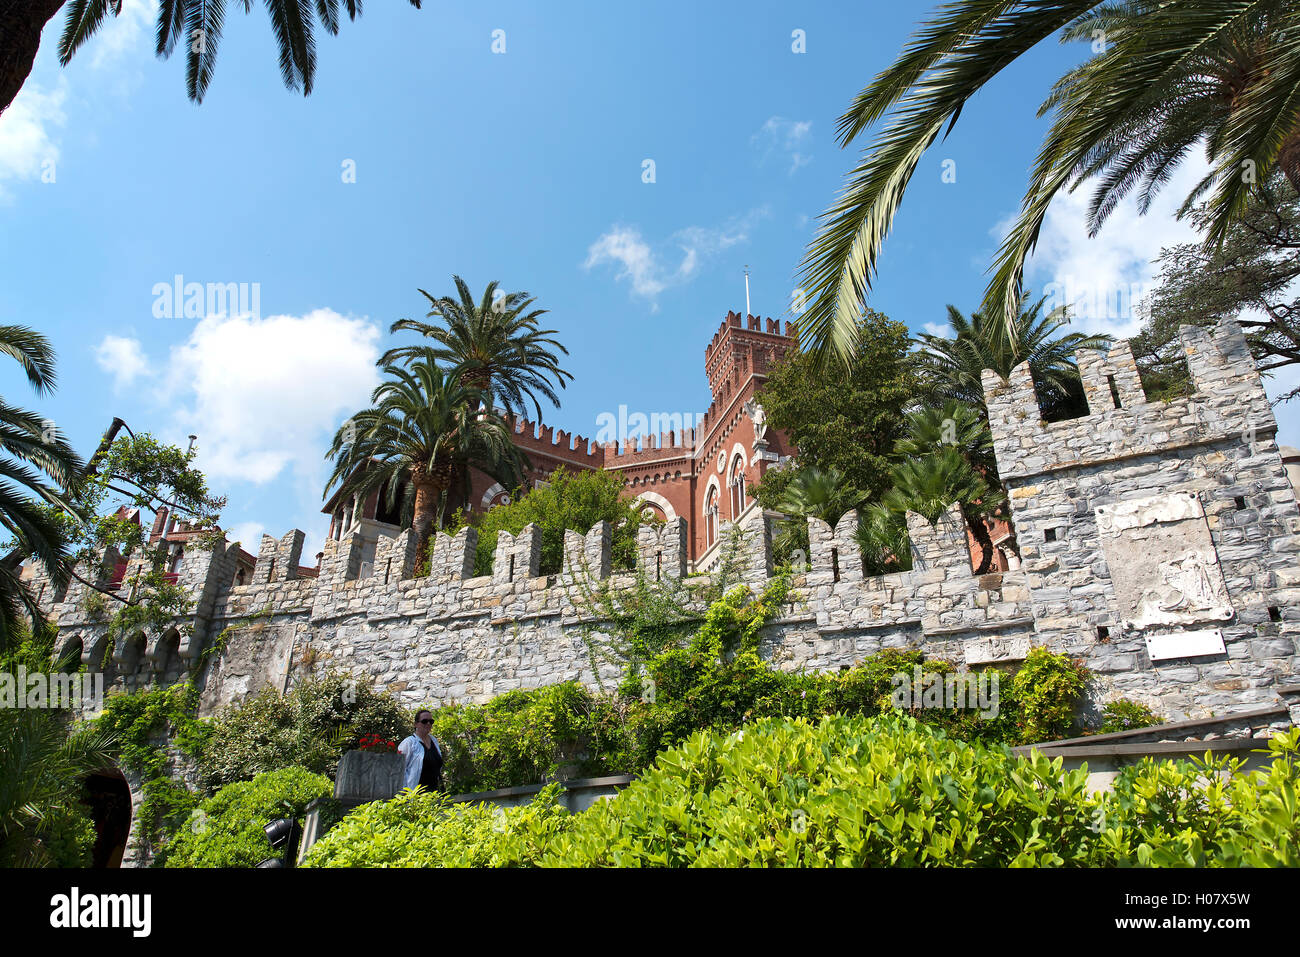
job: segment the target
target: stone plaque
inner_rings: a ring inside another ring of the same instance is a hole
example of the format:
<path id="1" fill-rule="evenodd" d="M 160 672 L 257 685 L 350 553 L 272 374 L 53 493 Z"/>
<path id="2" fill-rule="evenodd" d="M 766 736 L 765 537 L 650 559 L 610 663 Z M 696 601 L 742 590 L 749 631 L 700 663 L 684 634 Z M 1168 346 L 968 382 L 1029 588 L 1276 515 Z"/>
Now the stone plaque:
<path id="1" fill-rule="evenodd" d="M 1166 659 L 1194 657 L 1227 653 L 1220 629 L 1198 631 L 1182 631 L 1164 634 L 1148 634 L 1145 638 L 1150 658 L 1154 661 Z"/>
<path id="2" fill-rule="evenodd" d="M 1127 629 L 1143 629 L 1152 626 L 1173 626 L 1227 620 L 1234 614 L 1199 498 L 1192 493 L 1180 492 L 1099 506 L 1096 510 L 1098 532 L 1111 576 L 1121 619 Z"/>
<path id="3" fill-rule="evenodd" d="M 999 662 L 1021 661 L 1027 658 L 1030 648 L 1030 640 L 1028 636 L 1007 638 L 993 637 L 966 641 L 963 647 L 965 663 L 969 666 Z"/>

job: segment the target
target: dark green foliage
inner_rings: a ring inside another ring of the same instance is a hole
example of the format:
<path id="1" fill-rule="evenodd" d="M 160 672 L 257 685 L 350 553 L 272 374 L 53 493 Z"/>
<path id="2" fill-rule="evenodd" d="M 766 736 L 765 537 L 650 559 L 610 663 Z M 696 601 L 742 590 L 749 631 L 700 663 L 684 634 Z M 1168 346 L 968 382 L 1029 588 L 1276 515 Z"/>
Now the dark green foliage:
<path id="1" fill-rule="evenodd" d="M 797 451 L 800 464 L 840 472 L 848 484 L 873 501 L 889 487 L 889 457 L 895 437 L 900 433 L 904 411 L 917 394 L 917 382 L 908 357 L 910 342 L 905 326 L 871 310 L 860 324 L 852 372 L 830 376 L 821 373 L 813 356 L 793 349 L 772 372 L 758 395 L 771 427 L 785 432 Z M 763 508 L 775 508 L 785 488 L 779 472 L 771 481 L 765 477 L 753 490 Z"/>
<path id="2" fill-rule="evenodd" d="M 200 766 L 205 787 L 212 788 L 251 778 L 261 773 L 296 765 L 317 774 L 334 775 L 341 753 L 355 747 L 361 734 L 374 733 L 399 741 L 412 732 L 412 714 L 390 694 L 374 692 L 369 680 L 357 680 L 338 672 L 304 680 L 283 695 L 269 687 L 238 705 L 231 706 L 217 716 Z"/>
<path id="3" fill-rule="evenodd" d="M 331 795 L 332 784 L 329 778 L 298 767 L 289 767 L 257 775 L 251 780 L 226 785 L 199 805 L 158 862 L 167 867 L 252 867 L 275 854 L 263 831 L 264 826 L 274 820 L 287 817 L 301 820 L 310 801 Z"/>
<path id="4" fill-rule="evenodd" d="M 199 796 L 173 775 L 174 758 L 168 751 L 168 745 L 192 759 L 201 759 L 210 730 L 209 725 L 194 718 L 198 695 L 192 683 L 188 681 L 165 688 L 152 687 L 137 692 L 111 695 L 106 699 L 103 712 L 92 724 L 98 732 L 111 735 L 118 747 L 118 759 L 121 766 L 139 776 L 143 799 L 136 813 L 140 819 L 135 839 L 145 851 L 164 852 L 170 837 L 183 825 L 198 802 Z"/>
<path id="5" fill-rule="evenodd" d="M 1149 727 L 1160 724 L 1162 720 L 1146 705 L 1124 698 L 1120 698 L 1103 705 L 1103 723 L 1097 733 L 1109 733 Z"/>
<path id="6" fill-rule="evenodd" d="M 168 58 L 178 48 L 186 54 L 185 81 L 188 98 L 201 104 L 214 72 L 217 53 L 225 23 L 227 0 L 168 0 L 158 5 L 155 53 L 161 58 Z M 271 22 L 282 80 L 287 88 L 308 95 L 313 89 L 316 66 L 316 20 L 329 35 L 337 35 L 341 21 L 339 0 L 320 0 L 312 5 L 295 0 L 267 0 L 265 6 Z M 121 15 L 121 0 L 78 0 L 67 5 L 67 17 L 58 45 L 59 62 L 66 67 L 78 49 L 100 29 L 108 14 Z M 344 7 L 351 21 L 361 14 L 363 4 L 357 0 L 346 0 Z M 251 1 L 242 4 L 244 13 L 251 12 Z M 410 4 L 418 9 L 422 0 L 410 0 Z M 0 110 L 9 104 L 0 102 Z"/>
<path id="7" fill-rule="evenodd" d="M 1011 329 L 1001 316 L 990 319 L 976 311 L 968 317 L 951 305 L 947 306 L 950 334 L 947 338 L 923 333 L 917 339 L 921 347 L 915 358 L 927 394 L 937 400 L 953 400 L 982 410 L 984 403 L 982 372 L 988 368 L 1006 380 L 1015 367 L 1028 360 L 1044 418 L 1049 421 L 1086 415 L 1088 411 L 1075 361 L 1075 353 L 1080 349 L 1108 349 L 1111 337 L 1061 332 L 1069 322 L 1066 312 L 1057 309 L 1045 317 L 1041 313 L 1046 298 L 1042 298 L 1017 314 Z"/>
<path id="8" fill-rule="evenodd" d="M 1225 318 L 1241 323 L 1259 369 L 1263 374 L 1300 362 L 1300 299 L 1295 284 L 1300 275 L 1300 197 L 1280 173 L 1251 197 L 1240 220 L 1230 227 L 1222 246 L 1206 243 L 1180 244 L 1163 250 L 1158 260 L 1161 269 L 1158 286 L 1144 303 L 1147 318 L 1132 345 L 1148 400 L 1168 399 L 1189 393 L 1192 387 L 1177 329 L 1182 325 L 1212 325 Z M 1211 212 L 1202 205 L 1191 212 L 1190 219 L 1199 231 L 1208 228 Z M 1291 389 L 1280 398 L 1293 399 L 1300 389 Z"/>
<path id="9" fill-rule="evenodd" d="M 539 328 L 538 321 L 548 310 L 530 308 L 535 300 L 526 292 L 506 293 L 495 280 L 489 283 L 477 303 L 467 283 L 460 276 L 452 276 L 457 295 L 434 297 L 423 289 L 419 290 L 431 305 L 426 317 L 440 320 L 434 324 L 412 319 L 400 319 L 389 328 L 391 333 L 410 330 L 434 341 L 429 347 L 436 361 L 448 363 L 454 373 L 483 392 L 484 404 L 523 417 L 531 402 L 538 422 L 543 419 L 538 394 L 558 409 L 560 402 L 554 387 L 565 388 L 572 375 L 560 367 L 557 353 L 568 354 L 568 350 L 554 337 L 556 330 Z M 418 356 L 420 346 L 391 348 L 379 361 L 383 364 Z"/>
<path id="10" fill-rule="evenodd" d="M 542 538 L 540 574 L 556 575 L 563 570 L 563 546 L 565 529 L 585 535 L 598 521 L 607 520 L 613 526 L 612 563 L 617 569 L 635 568 L 637 527 L 646 521 L 623 495 L 624 479 L 616 473 L 599 470 L 571 472 L 562 467 L 549 476 L 547 485 L 527 491 L 509 504 L 495 506 L 477 520 L 479 537 L 475 560 L 475 575 L 490 575 L 499 531 L 505 531 L 517 536 L 528 524 L 537 524 Z M 466 521 L 462 514 L 447 532 L 454 534 Z"/>

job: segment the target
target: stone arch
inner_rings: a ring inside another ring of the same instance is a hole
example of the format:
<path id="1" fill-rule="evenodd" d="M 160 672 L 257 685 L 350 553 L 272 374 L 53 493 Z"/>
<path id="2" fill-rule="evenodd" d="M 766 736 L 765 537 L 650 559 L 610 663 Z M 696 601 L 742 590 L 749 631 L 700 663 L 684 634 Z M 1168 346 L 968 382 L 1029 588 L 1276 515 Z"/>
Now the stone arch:
<path id="1" fill-rule="evenodd" d="M 139 799 L 121 770 L 115 764 L 87 775 L 84 781 L 85 801 L 89 806 L 96 837 L 92 852 L 91 868 L 119 868 L 127 852 L 136 803 Z"/>
<path id="2" fill-rule="evenodd" d="M 171 675 L 180 671 L 181 667 L 180 649 L 181 637 L 177 628 L 173 626 L 165 630 L 155 643 L 150 657 L 157 672 L 164 681 Z"/>
<path id="3" fill-rule="evenodd" d="M 646 491 L 639 494 L 632 503 L 634 507 L 641 502 L 657 507 L 663 514 L 666 521 L 672 521 L 678 517 L 675 510 L 667 498 L 657 492 Z"/>
<path id="4" fill-rule="evenodd" d="M 128 690 L 133 690 L 142 683 L 138 673 L 143 663 L 147 661 L 146 648 L 148 643 L 144 631 L 138 631 L 133 634 L 122 637 L 114 651 L 113 658 L 117 671 L 121 675 Z"/>
<path id="5" fill-rule="evenodd" d="M 88 665 L 89 671 L 104 671 L 106 682 L 112 673 L 114 666 L 112 659 L 105 660 L 104 653 L 108 638 L 106 631 L 102 631 L 97 634 L 93 634 L 83 639 L 82 661 Z"/>
<path id="6" fill-rule="evenodd" d="M 55 658 L 55 662 L 60 672 L 75 672 L 79 669 L 84 659 L 85 653 L 84 642 L 80 635 L 73 634 L 67 637 L 61 644 Z"/>

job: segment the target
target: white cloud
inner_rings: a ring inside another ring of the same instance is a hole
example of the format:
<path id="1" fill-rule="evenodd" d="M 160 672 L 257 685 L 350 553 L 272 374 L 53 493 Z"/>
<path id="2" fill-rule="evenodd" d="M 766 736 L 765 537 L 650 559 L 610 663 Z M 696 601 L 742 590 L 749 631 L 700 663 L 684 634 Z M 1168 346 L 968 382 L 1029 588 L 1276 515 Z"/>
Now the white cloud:
<path id="1" fill-rule="evenodd" d="M 367 321 L 345 317 L 329 309 L 318 309 L 303 316 L 239 317 L 210 316 L 199 323 L 185 342 L 171 349 L 165 397 L 177 410 L 176 426 L 198 435 L 198 466 L 213 480 L 233 479 L 265 484 L 290 469 L 299 485 L 323 487 L 325 447 L 342 419 L 368 404 L 369 395 L 379 379 L 375 365 L 379 330 Z"/>
<path id="2" fill-rule="evenodd" d="M 773 153 L 779 152 L 790 158 L 791 165 L 788 171 L 791 175 L 800 168 L 812 162 L 812 156 L 808 152 L 811 135 L 811 121 L 797 121 L 774 115 L 751 137 L 751 144 L 762 151 L 759 163 L 766 162 Z"/>
<path id="3" fill-rule="evenodd" d="M 134 52 L 154 21 L 154 12 L 151 0 L 124 0 L 121 15 L 106 17 L 94 37 L 88 40 L 78 55 L 90 54 L 90 67 L 97 70 L 116 65 L 123 56 Z M 184 52 L 184 45 L 178 40 L 178 52 Z"/>
<path id="4" fill-rule="evenodd" d="M 144 372 L 148 365 L 138 339 L 106 335 L 95 351 L 96 362 L 102 369 L 113 377 L 115 389 L 120 389 L 132 384 L 139 375 Z"/>
<path id="5" fill-rule="evenodd" d="M 57 131 L 66 124 L 65 104 L 69 88 L 67 77 L 61 67 L 52 90 L 44 88 L 32 78 L 38 71 L 34 69 L 13 102 L 0 116 L 0 199 L 6 199 L 4 180 L 33 179 L 44 176 L 48 182 L 56 182 L 60 145 Z M 145 41 L 155 12 L 152 0 L 124 0 L 121 15 L 107 15 L 98 31 L 75 56 L 69 71 L 78 68 L 83 61 L 96 74 L 91 88 L 99 93 L 107 84 L 118 97 L 129 93 L 142 76 L 141 70 L 126 71 L 122 64 L 129 58 L 138 58 L 141 63 L 148 61 Z M 61 16 L 45 38 L 36 63 L 37 67 L 54 58 L 57 38 L 62 32 Z"/>
<path id="6" fill-rule="evenodd" d="M 261 538 L 266 529 L 262 523 L 251 521 L 234 523 L 226 531 L 226 541 L 231 542 L 239 542 L 243 550 L 253 555 L 257 555 L 260 548 Z"/>
<path id="7" fill-rule="evenodd" d="M 54 129 L 64 126 L 66 118 L 63 108 L 67 93 L 67 81 L 61 76 L 55 87 L 48 91 L 29 81 L 20 91 L 13 102 L 0 117 L 0 199 L 5 196 L 3 181 L 13 179 L 37 179 L 44 173 L 48 176 L 57 175 L 58 145 L 53 136 Z"/>
<path id="8" fill-rule="evenodd" d="M 1063 303 L 1072 305 L 1073 325 L 1080 331 L 1109 333 L 1120 338 L 1136 334 L 1142 321 L 1136 306 L 1153 287 L 1158 271 L 1152 262 L 1165 247 L 1200 239 L 1188 221 L 1178 221 L 1175 214 L 1192 188 L 1210 169 L 1201 156 L 1190 157 L 1164 186 L 1145 215 L 1138 215 L 1134 193 L 1129 195 L 1110 215 L 1095 238 L 1087 237 L 1087 209 L 1096 183 L 1086 182 L 1073 193 L 1060 193 L 1049 207 L 1034 254 L 1026 267 L 1026 283 L 1039 295 L 1048 295 L 1047 310 Z M 995 226 L 994 235 L 1000 239 L 1009 230 L 1013 216 Z"/>
<path id="9" fill-rule="evenodd" d="M 695 277 L 705 263 L 727 249 L 748 241 L 756 223 L 769 213 L 765 206 L 729 221 L 722 227 L 689 226 L 676 232 L 657 249 L 645 240 L 636 227 L 614 226 L 590 245 L 583 268 L 587 270 L 605 264 L 617 264 L 616 280 L 629 282 L 634 295 L 650 300 L 653 307 L 659 294 L 669 287 L 685 284 Z"/>

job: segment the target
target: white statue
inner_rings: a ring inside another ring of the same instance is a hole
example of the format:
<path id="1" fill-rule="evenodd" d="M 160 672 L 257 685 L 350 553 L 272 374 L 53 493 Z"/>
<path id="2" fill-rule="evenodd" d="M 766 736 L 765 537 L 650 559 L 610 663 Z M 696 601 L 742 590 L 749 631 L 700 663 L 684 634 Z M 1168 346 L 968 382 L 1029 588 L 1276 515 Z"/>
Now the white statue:
<path id="1" fill-rule="evenodd" d="M 750 416 L 754 426 L 755 438 L 756 441 L 763 439 L 767 429 L 765 412 L 762 406 L 756 400 L 752 399 L 745 403 L 743 409 Z"/>

